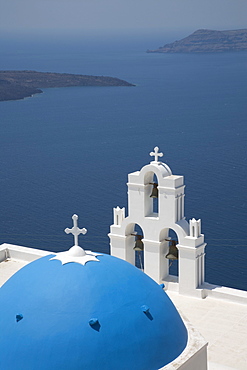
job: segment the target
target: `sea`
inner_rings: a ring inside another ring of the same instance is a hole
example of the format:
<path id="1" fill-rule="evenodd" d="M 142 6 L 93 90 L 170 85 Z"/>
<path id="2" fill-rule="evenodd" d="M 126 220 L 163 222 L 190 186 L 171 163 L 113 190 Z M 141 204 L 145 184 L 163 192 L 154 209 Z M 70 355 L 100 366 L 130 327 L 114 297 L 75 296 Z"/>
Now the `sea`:
<path id="1" fill-rule="evenodd" d="M 247 193 L 246 189 L 247 163 L 247 52 L 196 54 L 162 54 L 145 52 L 173 41 L 171 34 L 133 37 L 128 36 L 88 37 L 18 37 L 0 38 L 0 70 L 34 70 L 38 71 L 110 76 L 123 79 L 135 85 L 134 87 L 79 87 L 43 89 L 43 93 L 23 100 L 0 102 L 0 123 L 1 127 L 0 144 L 0 243 L 10 243 L 57 252 L 69 249 L 73 244 L 73 236 L 65 234 L 64 229 L 72 226 L 71 216 L 75 213 L 79 215 L 79 226 L 87 228 L 87 234 L 80 237 L 80 245 L 84 248 L 99 252 L 109 253 L 109 227 L 113 222 L 113 206 L 127 207 L 127 175 L 142 168 L 152 160 L 148 153 L 157 145 L 164 154 L 162 159 L 171 169 L 173 174 L 185 176 L 185 215 L 187 220 L 193 217 L 202 220 L 202 229 L 206 243 L 206 282 L 247 290 L 246 268 L 247 258 Z M 177 269 L 174 263 L 170 272 L 176 274 Z"/>

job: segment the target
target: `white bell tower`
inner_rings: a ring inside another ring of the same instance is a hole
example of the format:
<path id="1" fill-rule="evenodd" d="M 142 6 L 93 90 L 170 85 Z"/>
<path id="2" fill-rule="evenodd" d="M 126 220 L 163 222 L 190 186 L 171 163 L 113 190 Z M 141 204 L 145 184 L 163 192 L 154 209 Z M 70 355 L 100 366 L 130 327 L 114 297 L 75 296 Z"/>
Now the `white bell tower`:
<path id="1" fill-rule="evenodd" d="M 182 294 L 203 297 L 204 269 L 205 247 L 204 236 L 201 232 L 201 221 L 193 219 L 187 222 L 184 216 L 184 177 L 173 175 L 170 168 L 164 163 L 159 161 L 159 157 L 163 156 L 158 147 L 154 147 L 154 152 L 149 153 L 155 159 L 138 171 L 128 174 L 128 206 L 129 214 L 126 218 L 124 208 L 114 208 L 114 223 L 110 228 L 110 232 L 109 236 L 112 255 L 125 260 L 135 265 L 135 250 L 133 249 L 135 242 L 134 230 L 137 223 L 143 230 L 144 258 L 144 272 L 159 283 L 165 282 L 166 289 L 172 289 L 177 290 Z M 177 247 L 179 252 L 179 274 L 178 279 L 169 275 L 169 260 L 165 257 L 169 249 L 169 241 L 167 241 L 169 234 L 169 229 L 171 229 L 176 233 L 178 241 Z M 158 190 L 158 204 L 154 208 L 154 199 L 150 197 L 154 185 Z M 153 180 L 156 179 L 157 183 Z"/>

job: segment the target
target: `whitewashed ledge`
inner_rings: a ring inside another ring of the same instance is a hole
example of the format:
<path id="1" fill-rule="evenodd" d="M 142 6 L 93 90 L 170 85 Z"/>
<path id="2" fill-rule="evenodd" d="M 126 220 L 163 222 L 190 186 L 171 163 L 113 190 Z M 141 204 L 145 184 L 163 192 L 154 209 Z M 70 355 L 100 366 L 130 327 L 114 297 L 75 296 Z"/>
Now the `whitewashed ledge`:
<path id="1" fill-rule="evenodd" d="M 208 297 L 212 297 L 218 299 L 229 300 L 229 301 L 243 304 L 247 305 L 247 291 L 240 290 L 232 288 L 205 283 L 200 287 L 206 291 L 206 296 Z"/>
<path id="2" fill-rule="evenodd" d="M 199 332 L 208 344 L 208 370 L 246 370 L 247 358 L 247 305 L 236 301 L 233 297 L 232 301 L 229 296 L 225 299 L 209 296 L 204 299 L 199 299 L 195 297 L 184 296 L 175 291 L 166 291 L 183 318 L 186 317 L 189 321 Z M 199 366 L 197 370 L 201 370 Z"/>
<path id="3" fill-rule="evenodd" d="M 0 244 L 0 287 L 16 272 L 27 264 L 41 257 L 51 254 L 52 252 L 35 249 L 21 246 L 14 245 L 6 243 Z"/>

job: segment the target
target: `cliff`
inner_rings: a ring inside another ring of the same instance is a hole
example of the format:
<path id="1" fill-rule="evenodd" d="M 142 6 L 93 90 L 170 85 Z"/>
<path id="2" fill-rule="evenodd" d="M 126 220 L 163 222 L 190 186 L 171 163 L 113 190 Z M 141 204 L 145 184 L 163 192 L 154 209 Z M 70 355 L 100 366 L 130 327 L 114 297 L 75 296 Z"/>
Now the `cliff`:
<path id="1" fill-rule="evenodd" d="M 180 40 L 163 46 L 158 49 L 154 50 L 147 50 L 147 52 L 152 53 L 195 53 L 218 52 L 226 52 L 247 50 L 247 29 L 237 30 L 220 31 L 201 29 L 196 31 L 190 35 Z"/>
<path id="2" fill-rule="evenodd" d="M 79 86 L 135 86 L 125 81 L 111 77 L 82 75 L 54 73 L 39 72 L 33 71 L 0 71 L 0 101 L 23 99 L 37 93 L 42 93 L 41 88 L 64 87 Z"/>

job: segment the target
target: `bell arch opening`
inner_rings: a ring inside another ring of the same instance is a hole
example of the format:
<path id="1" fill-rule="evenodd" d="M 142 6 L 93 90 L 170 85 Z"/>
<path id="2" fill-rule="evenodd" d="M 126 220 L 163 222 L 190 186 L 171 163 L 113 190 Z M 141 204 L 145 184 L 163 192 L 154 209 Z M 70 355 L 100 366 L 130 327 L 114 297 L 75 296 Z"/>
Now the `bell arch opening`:
<path id="1" fill-rule="evenodd" d="M 178 243 L 178 236 L 176 232 L 172 229 L 170 228 L 166 228 L 161 231 L 160 236 L 160 241 L 162 244 L 162 248 L 164 268 L 163 270 L 164 278 L 165 280 L 168 276 L 169 280 L 172 276 L 177 277 L 178 277 L 179 265 L 179 254 L 178 249 L 176 246 Z"/>
<path id="2" fill-rule="evenodd" d="M 176 276 L 178 276 L 178 264 L 179 254 L 178 249 L 176 246 L 177 243 L 178 245 L 178 239 L 177 235 L 174 230 L 170 229 L 169 228 L 168 238 L 167 239 L 171 240 L 167 243 L 169 243 L 169 248 L 168 253 L 165 257 L 169 260 L 169 275 Z"/>
<path id="3" fill-rule="evenodd" d="M 146 218 L 147 217 L 158 217 L 159 215 L 159 202 L 158 179 L 155 173 L 153 172 L 148 172 L 145 176 L 144 180 L 145 184 L 145 200 L 144 198 L 145 204 L 144 209 Z"/>
<path id="4" fill-rule="evenodd" d="M 138 268 L 142 270 L 144 270 L 144 244 L 142 240 L 144 238 L 144 234 L 142 228 L 137 224 L 132 224 L 127 227 L 126 231 L 130 238 L 129 237 L 128 248 L 130 248 L 133 252 L 134 256 L 133 260 L 133 264 Z"/>

